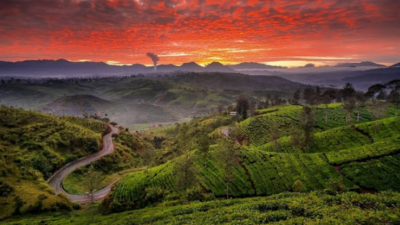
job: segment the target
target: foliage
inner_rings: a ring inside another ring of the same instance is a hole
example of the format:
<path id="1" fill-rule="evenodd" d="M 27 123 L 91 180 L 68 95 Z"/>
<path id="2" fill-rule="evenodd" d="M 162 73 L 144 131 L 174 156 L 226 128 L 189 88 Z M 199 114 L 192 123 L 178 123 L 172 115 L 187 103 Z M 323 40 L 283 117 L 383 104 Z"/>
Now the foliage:
<path id="1" fill-rule="evenodd" d="M 62 208 L 66 209 L 70 209 L 70 203 L 63 197 L 54 195 L 51 189 L 45 181 L 48 178 L 58 169 L 70 162 L 84 156 L 97 152 L 100 148 L 101 137 L 102 133 L 106 131 L 106 124 L 99 122 L 76 117 L 59 117 L 32 111 L 26 111 L 22 109 L 0 106 L 0 178 L 1 182 L 6 183 L 13 188 L 12 197 L 0 197 L 1 202 L 8 202 L 10 199 L 10 204 L 5 205 L 1 211 L 0 218 L 10 216 L 13 211 L 13 205 L 17 205 L 18 211 L 24 213 L 31 211 L 48 211 Z M 46 200 L 38 199 L 42 195 L 48 196 Z M 21 205 L 21 201 L 27 203 Z"/>
<path id="2" fill-rule="evenodd" d="M 277 224 L 396 224 L 400 222 L 398 211 L 400 199 L 400 193 L 384 192 L 377 194 L 361 194 L 349 192 L 332 195 L 318 192 L 310 193 L 284 193 L 272 196 L 227 200 L 220 200 L 205 202 L 195 202 L 184 205 L 167 202 L 158 206 L 104 216 L 100 215 L 95 215 L 93 223 L 98 224 L 177 224 L 185 224 L 189 222 L 195 224 L 264 224 L 268 223 Z M 4 221 L 5 224 L 36 224 L 45 223 L 50 225 L 57 224 L 88 224 L 92 221 L 82 210 L 64 215 L 32 216 L 15 220 Z"/>

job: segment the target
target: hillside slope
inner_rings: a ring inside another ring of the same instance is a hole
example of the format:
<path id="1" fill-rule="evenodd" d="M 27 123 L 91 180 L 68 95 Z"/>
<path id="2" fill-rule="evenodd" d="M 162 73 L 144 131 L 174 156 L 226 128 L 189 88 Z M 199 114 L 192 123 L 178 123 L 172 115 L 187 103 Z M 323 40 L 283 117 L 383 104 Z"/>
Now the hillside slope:
<path id="1" fill-rule="evenodd" d="M 102 133 L 106 131 L 106 124 L 96 121 L 73 117 L 57 117 L 36 112 L 28 111 L 0 106 L 0 181 L 3 185 L 12 187 L 12 192 L 5 196 L 0 197 L 0 203 L 2 207 L 0 218 L 4 218 L 14 212 L 14 204 L 18 197 L 25 204 L 22 204 L 21 213 L 29 212 L 44 211 L 58 209 L 67 209 L 71 207 L 69 202 L 61 196 L 55 196 L 52 190 L 45 181 L 54 172 L 67 163 L 89 154 L 97 152 L 100 148 Z"/>
<path id="2" fill-rule="evenodd" d="M 268 126 L 268 122 L 273 120 L 269 117 L 273 115 L 275 120 L 287 117 L 286 120 L 280 120 L 283 137 L 278 141 L 279 148 L 273 143 L 268 143 L 268 137 L 262 139 L 258 145 L 241 146 L 236 165 L 233 170 L 235 175 L 229 186 L 231 196 L 240 197 L 271 195 L 294 190 L 294 184 L 299 181 L 304 185 L 304 190 L 309 191 L 330 189 L 333 184 L 342 185 L 344 189 L 363 192 L 367 190 L 372 192 L 392 190 L 399 191 L 397 184 L 400 179 L 394 172 L 400 164 L 400 139 L 399 120 L 393 117 L 375 121 L 366 111 L 362 113 L 363 119 L 358 122 L 354 120 L 353 125 L 346 125 L 341 113 L 342 107 L 338 104 L 330 106 L 330 121 L 326 124 L 324 120 L 317 117 L 317 128 L 314 134 L 314 139 L 309 149 L 296 149 L 291 146 L 287 131 L 295 122 L 299 107 L 295 106 L 277 107 L 278 111 L 274 111 L 260 116 L 270 118 L 261 121 L 258 128 L 244 121 L 241 127 L 248 130 L 252 127 L 253 132 L 261 127 Z M 108 199 L 103 204 L 106 210 L 113 212 L 128 208 L 142 207 L 146 205 L 147 196 L 154 188 L 162 193 L 159 199 L 174 199 L 176 188 L 175 159 L 164 164 L 145 171 L 134 173 L 122 179 L 118 183 Z M 226 187 L 223 170 L 214 157 L 215 146 L 212 146 L 206 159 L 202 158 L 200 152 L 196 150 L 189 152 L 196 159 L 195 163 L 199 171 L 196 178 L 203 192 L 218 197 L 224 197 L 226 193 Z M 254 136 L 249 138 L 253 142 L 259 136 Z M 375 131 L 375 124 L 379 124 L 379 130 Z"/>

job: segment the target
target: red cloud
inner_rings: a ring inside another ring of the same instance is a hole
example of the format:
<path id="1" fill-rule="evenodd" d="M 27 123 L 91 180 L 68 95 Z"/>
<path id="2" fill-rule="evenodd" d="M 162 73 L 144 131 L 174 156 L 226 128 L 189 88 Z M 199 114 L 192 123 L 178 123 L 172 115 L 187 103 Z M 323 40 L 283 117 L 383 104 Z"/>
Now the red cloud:
<path id="1" fill-rule="evenodd" d="M 384 0 L 356 0 L 352 1 L 334 0 L 321 0 L 312 2 L 305 0 L 195 0 L 191 1 L 175 0 L 78 0 L 2 0 L 0 4 L 0 60 L 18 60 L 44 58 L 65 58 L 73 60 L 86 59 L 97 61 L 117 61 L 123 63 L 144 63 L 151 64 L 145 54 L 148 50 L 164 56 L 160 59 L 160 63 L 173 63 L 178 64 L 188 61 L 207 63 L 215 60 L 224 62 L 284 60 L 296 56 L 311 56 L 352 57 L 358 59 L 375 59 L 382 62 L 398 61 L 400 49 L 399 41 L 400 1 Z"/>

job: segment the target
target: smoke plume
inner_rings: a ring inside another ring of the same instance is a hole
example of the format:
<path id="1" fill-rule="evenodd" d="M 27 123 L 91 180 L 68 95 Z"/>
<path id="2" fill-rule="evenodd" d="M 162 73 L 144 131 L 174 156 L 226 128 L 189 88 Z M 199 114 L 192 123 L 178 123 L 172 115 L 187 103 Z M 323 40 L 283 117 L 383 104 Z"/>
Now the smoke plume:
<path id="1" fill-rule="evenodd" d="M 146 55 L 151 58 L 154 64 L 154 70 L 157 71 L 157 64 L 159 60 L 159 57 L 155 54 L 150 52 L 149 51 Z"/>

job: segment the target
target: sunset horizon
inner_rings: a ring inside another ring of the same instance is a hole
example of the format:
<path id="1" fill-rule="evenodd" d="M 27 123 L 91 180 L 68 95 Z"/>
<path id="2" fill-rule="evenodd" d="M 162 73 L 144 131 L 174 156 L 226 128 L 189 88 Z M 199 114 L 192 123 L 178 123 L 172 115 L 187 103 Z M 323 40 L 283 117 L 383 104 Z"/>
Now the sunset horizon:
<path id="1" fill-rule="evenodd" d="M 169 0 L 163 1 L 117 0 L 93 1 L 88 0 L 50 1 L 1 1 L 0 6 L 2 34 L 0 41 L 0 61 L 16 61 L 63 58 L 72 61 L 100 61 L 112 65 L 140 64 L 151 65 L 151 60 L 146 56 L 146 52 L 153 52 L 159 56 L 161 64 L 170 64 L 179 65 L 186 62 L 195 62 L 203 66 L 215 61 L 228 65 L 244 62 L 254 62 L 279 66 L 296 67 L 311 63 L 317 66 L 334 65 L 338 63 L 370 61 L 389 66 L 400 61 L 400 44 L 398 40 L 400 33 L 398 22 L 400 18 L 400 2 L 388 0 L 378 1 L 364 0 L 350 1 L 326 0 L 311 4 L 304 0 L 290 1 L 212 1 L 185 1 Z"/>

